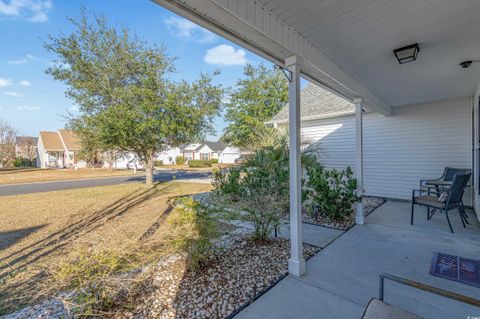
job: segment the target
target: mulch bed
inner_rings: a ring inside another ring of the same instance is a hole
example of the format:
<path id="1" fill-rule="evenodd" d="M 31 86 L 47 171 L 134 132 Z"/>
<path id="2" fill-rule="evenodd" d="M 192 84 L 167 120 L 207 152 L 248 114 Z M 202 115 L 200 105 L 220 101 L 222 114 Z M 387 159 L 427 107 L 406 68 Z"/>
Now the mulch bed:
<path id="1" fill-rule="evenodd" d="M 341 230 L 347 230 L 351 228 L 355 223 L 355 214 L 353 214 L 342 221 L 338 221 L 332 220 L 320 214 L 316 218 L 304 211 L 303 214 L 303 222 L 311 224 L 319 225 Z M 363 200 L 365 216 L 367 216 L 386 201 L 383 198 L 370 196 L 366 196 L 361 199 Z"/>

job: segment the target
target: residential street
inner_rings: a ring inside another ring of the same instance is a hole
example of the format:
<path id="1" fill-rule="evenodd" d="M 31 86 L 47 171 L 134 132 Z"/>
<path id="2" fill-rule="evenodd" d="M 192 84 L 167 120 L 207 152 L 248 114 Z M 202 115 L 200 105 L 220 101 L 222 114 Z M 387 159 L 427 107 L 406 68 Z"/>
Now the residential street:
<path id="1" fill-rule="evenodd" d="M 128 176 L 88 179 L 78 180 L 62 181 L 44 182 L 25 184 L 20 184 L 0 185 L 0 196 L 16 195 L 40 192 L 54 191 L 78 188 L 112 185 L 133 182 L 140 182 L 145 180 L 145 176 L 140 172 L 137 176 Z M 197 179 L 206 178 L 210 176 L 212 172 L 190 171 L 163 170 L 155 172 L 155 181 L 168 181 L 173 179 L 173 175 L 177 179 Z"/>

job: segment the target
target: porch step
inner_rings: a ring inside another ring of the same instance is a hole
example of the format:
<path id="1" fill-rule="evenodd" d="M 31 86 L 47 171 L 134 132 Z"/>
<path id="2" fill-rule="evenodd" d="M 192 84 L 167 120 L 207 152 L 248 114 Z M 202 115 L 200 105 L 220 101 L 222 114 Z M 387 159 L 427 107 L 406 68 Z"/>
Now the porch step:
<path id="1" fill-rule="evenodd" d="M 383 319 L 387 318 L 392 319 L 420 319 L 422 318 L 411 313 L 398 308 L 392 306 L 388 304 L 377 299 L 371 299 L 368 304 L 362 319 Z"/>

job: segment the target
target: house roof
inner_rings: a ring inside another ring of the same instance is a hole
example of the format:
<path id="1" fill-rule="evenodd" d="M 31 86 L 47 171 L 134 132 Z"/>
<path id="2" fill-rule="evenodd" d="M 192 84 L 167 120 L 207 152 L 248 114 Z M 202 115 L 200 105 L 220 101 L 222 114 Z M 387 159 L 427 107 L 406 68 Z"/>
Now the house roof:
<path id="1" fill-rule="evenodd" d="M 73 131 L 68 130 L 64 129 L 59 129 L 59 133 L 66 147 L 69 151 L 73 151 L 80 150 L 81 148 L 80 142 L 78 138 L 75 135 Z"/>
<path id="2" fill-rule="evenodd" d="M 222 142 L 217 141 L 217 142 L 206 141 L 198 148 L 196 149 L 200 149 L 203 145 L 207 145 L 211 150 L 216 152 L 223 151 L 228 145 Z"/>
<path id="3" fill-rule="evenodd" d="M 192 144 L 185 144 L 181 146 L 180 145 L 180 150 L 183 151 L 194 151 L 200 146 L 204 144 L 194 143 Z"/>
<path id="4" fill-rule="evenodd" d="M 30 145 L 34 145 L 36 146 L 38 141 L 38 137 L 26 136 L 16 136 L 16 144 L 19 146 Z"/>
<path id="5" fill-rule="evenodd" d="M 56 132 L 40 131 L 39 134 L 45 150 L 48 151 L 63 151 L 64 147 L 60 138 L 59 134 Z"/>
<path id="6" fill-rule="evenodd" d="M 354 104 L 323 88 L 312 83 L 310 83 L 301 91 L 300 114 L 302 120 L 309 120 L 313 119 L 334 117 L 344 115 L 353 114 L 355 110 Z M 288 103 L 269 121 L 266 123 L 284 123 L 288 122 Z"/>
<path id="7" fill-rule="evenodd" d="M 222 142 L 216 141 L 218 142 L 206 141 L 202 143 L 199 143 L 189 144 L 179 147 L 183 151 L 192 151 L 196 152 L 198 151 L 206 145 L 207 146 L 213 151 L 216 152 L 220 152 L 224 150 L 228 145 Z"/>

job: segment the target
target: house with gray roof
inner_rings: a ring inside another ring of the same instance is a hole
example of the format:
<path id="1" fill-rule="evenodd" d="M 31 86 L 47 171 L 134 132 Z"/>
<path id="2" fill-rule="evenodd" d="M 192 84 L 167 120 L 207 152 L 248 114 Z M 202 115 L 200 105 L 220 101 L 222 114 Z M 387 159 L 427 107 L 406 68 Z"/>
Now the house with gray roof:
<path id="1" fill-rule="evenodd" d="M 219 141 L 215 142 L 210 141 L 206 141 L 201 143 L 194 143 L 186 145 L 180 148 L 180 150 L 186 162 L 190 160 L 194 160 L 199 159 L 208 160 L 217 159 L 219 163 L 234 163 L 236 158 L 240 157 L 241 153 L 240 149 L 230 146 L 229 145 Z"/>
<path id="2" fill-rule="evenodd" d="M 301 117 L 303 121 L 308 121 L 326 118 L 337 117 L 348 115 L 353 115 L 355 112 L 355 108 L 352 103 L 316 85 L 310 83 L 302 90 L 301 99 Z M 286 105 L 269 121 L 266 123 L 277 124 L 281 124 L 288 123 L 288 105 Z"/>
<path id="3" fill-rule="evenodd" d="M 363 119 L 363 128 L 364 186 L 366 195 L 400 199 L 410 199 L 412 189 L 418 186 L 418 180 L 442 174 L 444 166 L 459 167 L 471 167 L 472 152 L 471 147 L 471 100 L 468 96 L 444 100 L 393 107 L 393 116 L 384 116 L 380 113 L 364 110 Z M 301 91 L 300 111 L 302 139 L 310 143 L 318 143 L 321 151 L 320 160 L 327 168 L 343 169 L 349 166 L 355 170 L 356 147 L 355 140 L 355 108 L 354 104 L 317 85 L 310 83 Z M 282 129 L 288 127 L 288 104 L 266 124 Z M 470 204 L 472 195 L 469 190 L 463 198 Z"/>

